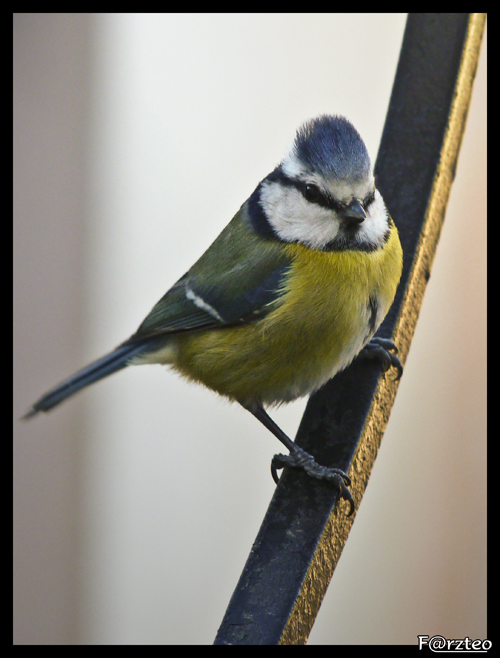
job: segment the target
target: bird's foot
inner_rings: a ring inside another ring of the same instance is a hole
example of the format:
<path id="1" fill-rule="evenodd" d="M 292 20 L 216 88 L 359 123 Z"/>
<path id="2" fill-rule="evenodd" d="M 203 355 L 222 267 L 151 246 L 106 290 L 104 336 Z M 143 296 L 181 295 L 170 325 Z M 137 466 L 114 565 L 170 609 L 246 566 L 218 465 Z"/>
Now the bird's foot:
<path id="1" fill-rule="evenodd" d="M 288 455 L 278 454 L 273 457 L 271 464 L 271 470 L 274 481 L 277 485 L 279 479 L 276 471 L 285 467 L 300 468 L 313 478 L 330 481 L 338 488 L 340 497 L 349 502 L 350 506 L 349 516 L 354 512 L 354 502 L 348 487 L 351 483 L 350 478 L 341 469 L 325 467 L 317 463 L 311 455 L 295 444 L 293 451 Z"/>
<path id="2" fill-rule="evenodd" d="M 374 337 L 366 344 L 359 354 L 360 357 L 365 358 L 376 359 L 380 361 L 384 372 L 388 371 L 391 367 L 395 367 L 398 373 L 396 377 L 396 381 L 401 378 L 403 371 L 403 367 L 400 360 L 396 355 L 398 349 L 392 340 L 378 337 Z"/>

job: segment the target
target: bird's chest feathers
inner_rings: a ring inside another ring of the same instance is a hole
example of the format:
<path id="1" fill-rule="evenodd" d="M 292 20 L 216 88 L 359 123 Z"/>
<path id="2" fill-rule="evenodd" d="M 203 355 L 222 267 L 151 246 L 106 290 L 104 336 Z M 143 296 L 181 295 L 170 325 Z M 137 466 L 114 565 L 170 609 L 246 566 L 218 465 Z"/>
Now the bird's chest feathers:
<path id="1" fill-rule="evenodd" d="M 331 375 L 331 371 L 338 371 L 349 364 L 373 335 L 384 317 L 392 300 L 394 292 L 388 289 L 385 279 L 383 250 L 371 253 L 361 252 L 319 252 L 294 245 L 294 258 L 282 306 L 269 320 L 289 329 L 296 344 L 300 345 L 304 359 L 312 359 L 322 363 L 325 370 L 325 382 Z"/>
<path id="2" fill-rule="evenodd" d="M 380 304 L 384 305 L 384 298 L 392 296 L 386 287 L 383 252 L 366 253 L 353 251 L 321 252 L 304 248 L 298 251 L 294 259 L 286 289 L 285 307 L 293 307 L 296 321 L 299 317 L 313 325 L 322 326 L 340 322 L 356 322 L 356 317 L 363 323 L 373 321 L 384 309 L 377 309 Z"/>

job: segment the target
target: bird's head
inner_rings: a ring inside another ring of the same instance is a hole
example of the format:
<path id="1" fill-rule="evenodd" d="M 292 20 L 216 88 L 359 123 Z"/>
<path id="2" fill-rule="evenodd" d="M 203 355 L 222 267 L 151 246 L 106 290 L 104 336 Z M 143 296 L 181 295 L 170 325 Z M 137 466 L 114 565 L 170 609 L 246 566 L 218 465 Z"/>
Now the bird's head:
<path id="1" fill-rule="evenodd" d="M 291 147 L 279 166 L 261 182 L 249 200 L 249 213 L 254 226 L 262 232 L 286 242 L 299 242 L 311 248 L 321 250 L 372 250 L 382 246 L 387 237 L 389 218 L 383 199 L 375 187 L 372 165 L 365 144 L 357 131 L 347 119 L 339 116 L 324 115 L 305 123 L 299 128 Z"/>

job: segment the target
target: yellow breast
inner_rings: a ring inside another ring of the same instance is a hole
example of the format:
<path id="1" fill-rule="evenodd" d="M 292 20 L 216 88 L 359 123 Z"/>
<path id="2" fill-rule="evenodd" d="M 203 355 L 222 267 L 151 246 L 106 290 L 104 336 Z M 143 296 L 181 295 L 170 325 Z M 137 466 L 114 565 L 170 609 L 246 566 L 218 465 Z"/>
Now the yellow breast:
<path id="1" fill-rule="evenodd" d="M 373 335 L 385 316 L 393 300 L 401 273 L 402 253 L 396 227 L 392 225 L 390 236 L 384 248 L 371 252 L 350 251 L 332 252 L 315 251 L 299 244 L 286 245 L 293 263 L 285 285 L 281 305 L 267 316 L 253 324 L 181 334 L 175 337 L 176 358 L 173 367 L 182 374 L 205 385 L 223 395 L 244 402 L 255 401 L 271 404 L 289 401 L 312 392 L 349 364 Z"/>

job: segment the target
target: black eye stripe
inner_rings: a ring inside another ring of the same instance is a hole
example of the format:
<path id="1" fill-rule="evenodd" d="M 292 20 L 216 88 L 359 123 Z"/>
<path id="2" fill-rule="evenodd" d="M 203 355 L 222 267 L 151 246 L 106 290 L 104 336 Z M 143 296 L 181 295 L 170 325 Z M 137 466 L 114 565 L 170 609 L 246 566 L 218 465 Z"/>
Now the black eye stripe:
<path id="1" fill-rule="evenodd" d="M 375 189 L 363 200 L 363 204 L 366 210 L 374 201 L 375 199 Z"/>
<path id="2" fill-rule="evenodd" d="M 287 176 L 279 167 L 269 174 L 265 180 L 272 182 L 279 182 L 290 187 L 294 187 L 300 192 L 309 203 L 314 203 L 322 207 L 341 212 L 346 206 L 338 202 L 332 197 L 321 190 L 317 185 L 294 179 Z M 372 204 L 375 199 L 375 189 L 362 201 L 363 205 L 366 209 Z M 313 199 L 311 194 L 305 191 L 308 186 L 316 188 Z"/>
<path id="3" fill-rule="evenodd" d="M 280 182 L 281 184 L 296 188 L 306 199 L 310 203 L 314 203 L 320 206 L 338 211 L 342 208 L 342 205 L 337 202 L 330 196 L 321 191 L 317 185 L 290 178 L 279 167 L 266 177 L 266 180 L 272 182 Z M 306 187 L 313 185 L 317 190 L 316 198 L 314 200 L 306 198 Z"/>
<path id="4" fill-rule="evenodd" d="M 294 185 L 302 194 L 307 201 L 326 208 L 338 211 L 342 208 L 342 204 L 338 203 L 330 196 L 321 191 L 318 186 L 300 181 L 291 181 Z M 315 189 L 314 200 L 307 191 L 307 188 L 313 185 Z"/>

